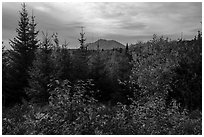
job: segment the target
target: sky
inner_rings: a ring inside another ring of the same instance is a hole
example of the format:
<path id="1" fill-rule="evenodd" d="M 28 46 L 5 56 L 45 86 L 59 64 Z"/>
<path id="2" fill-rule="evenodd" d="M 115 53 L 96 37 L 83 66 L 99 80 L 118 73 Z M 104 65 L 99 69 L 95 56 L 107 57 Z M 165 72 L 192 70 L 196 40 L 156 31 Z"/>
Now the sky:
<path id="1" fill-rule="evenodd" d="M 125 45 L 127 43 L 134 44 L 140 41 L 146 41 L 151 39 L 154 34 L 171 38 L 172 40 L 180 38 L 182 33 L 183 39 L 192 39 L 196 35 L 198 30 L 201 30 L 202 12 L 202 2 L 181 2 L 183 3 L 175 2 L 167 2 L 163 3 L 159 2 L 120 2 L 111 3 L 103 2 L 97 2 L 93 3 L 87 2 L 47 2 L 27 2 L 26 4 L 29 15 L 35 14 L 35 20 L 38 24 L 36 29 L 39 30 L 39 40 L 42 36 L 42 31 L 47 32 L 51 35 L 57 32 L 61 45 L 66 39 L 69 48 L 76 48 L 80 46 L 78 40 L 81 30 L 80 26 L 85 26 L 84 30 L 87 43 L 94 42 L 99 39 L 115 40 Z M 21 3 L 13 2 L 2 2 L 2 39 L 7 47 L 10 38 L 11 40 L 17 35 L 16 30 L 17 26 L 18 28 L 19 12 L 21 9 Z"/>

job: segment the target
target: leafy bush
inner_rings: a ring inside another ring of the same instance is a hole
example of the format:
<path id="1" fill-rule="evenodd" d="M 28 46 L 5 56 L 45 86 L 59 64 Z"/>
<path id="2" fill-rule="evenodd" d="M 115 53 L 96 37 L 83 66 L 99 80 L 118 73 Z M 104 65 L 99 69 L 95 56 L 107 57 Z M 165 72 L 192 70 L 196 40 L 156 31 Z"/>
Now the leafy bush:
<path id="1" fill-rule="evenodd" d="M 133 58 L 133 65 L 131 79 L 132 83 L 136 83 L 142 90 L 141 94 L 150 96 L 156 92 L 165 96 L 168 105 L 173 99 L 177 101 L 177 103 L 181 104 L 181 108 L 186 108 L 189 110 L 202 109 L 202 42 L 202 38 L 199 32 L 198 38 L 190 41 L 167 41 L 169 40 L 162 37 L 158 37 L 154 35 L 153 39 L 145 43 L 140 43 L 137 45 L 133 46 L 132 54 Z"/>

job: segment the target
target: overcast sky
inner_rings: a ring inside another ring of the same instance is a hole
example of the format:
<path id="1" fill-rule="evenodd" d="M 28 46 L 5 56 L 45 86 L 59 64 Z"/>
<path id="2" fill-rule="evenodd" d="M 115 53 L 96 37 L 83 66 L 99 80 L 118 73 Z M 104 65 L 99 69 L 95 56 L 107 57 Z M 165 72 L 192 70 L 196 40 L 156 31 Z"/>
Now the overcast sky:
<path id="1" fill-rule="evenodd" d="M 181 35 L 182 31 L 184 39 L 190 39 L 194 37 L 201 28 L 202 14 L 202 3 L 176 3 L 178 2 L 170 3 L 143 3 L 139 2 L 131 3 L 120 2 L 116 3 L 68 3 L 56 2 L 58 3 L 45 3 L 27 2 L 27 8 L 30 15 L 33 11 L 36 17 L 37 29 L 41 31 L 48 31 L 49 35 L 56 31 L 59 35 L 59 38 L 62 44 L 66 40 L 69 44 L 69 48 L 79 47 L 79 42 L 76 40 L 79 38 L 80 26 L 85 26 L 84 30 L 86 33 L 87 42 L 93 42 L 100 38 L 103 39 L 113 39 L 122 43 L 122 44 L 129 43 L 135 43 L 138 41 L 145 41 L 151 39 L 153 34 L 155 34 L 167 36 L 172 39 L 178 39 Z M 2 5 L 2 39 L 6 44 L 9 39 L 13 39 L 17 34 L 15 30 L 18 26 L 19 12 L 21 9 L 21 3 L 10 3 L 4 2 Z M 40 32 L 39 37 L 43 34 Z"/>

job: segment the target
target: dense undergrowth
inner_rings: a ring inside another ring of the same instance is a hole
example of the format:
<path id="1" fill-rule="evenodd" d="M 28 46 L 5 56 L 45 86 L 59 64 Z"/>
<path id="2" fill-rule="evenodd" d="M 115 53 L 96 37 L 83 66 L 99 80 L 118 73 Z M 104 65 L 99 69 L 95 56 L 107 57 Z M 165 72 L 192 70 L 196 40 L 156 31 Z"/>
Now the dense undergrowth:
<path id="1" fill-rule="evenodd" d="M 87 91 L 85 87 L 93 86 L 91 80 L 87 81 L 79 81 L 75 84 L 71 86 L 69 81 L 66 80 L 60 83 L 57 80 L 58 87 L 51 91 L 51 95 L 49 99 L 49 104 L 42 106 L 37 105 L 26 102 L 22 105 L 17 105 L 11 109 L 3 110 L 7 113 L 3 113 L 3 134 L 39 134 L 43 135 L 58 134 L 73 134 L 71 135 L 80 134 L 94 134 L 98 135 L 103 134 L 113 135 L 120 134 L 118 135 L 138 134 L 142 135 L 153 134 L 202 134 L 202 116 L 200 111 L 196 110 L 189 113 L 186 109 L 181 111 L 175 101 L 173 101 L 171 107 L 167 108 L 165 105 L 165 100 L 157 94 L 153 95 L 146 101 L 133 101 L 131 105 L 124 105 L 120 103 L 113 106 L 101 104 L 98 101 L 91 97 L 93 92 Z"/>

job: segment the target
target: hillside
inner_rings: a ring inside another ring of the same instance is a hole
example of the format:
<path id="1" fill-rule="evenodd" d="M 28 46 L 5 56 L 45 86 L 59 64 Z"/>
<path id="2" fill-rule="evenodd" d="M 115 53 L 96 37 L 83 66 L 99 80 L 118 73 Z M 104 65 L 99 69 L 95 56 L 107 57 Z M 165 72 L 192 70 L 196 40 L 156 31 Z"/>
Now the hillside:
<path id="1" fill-rule="evenodd" d="M 122 44 L 114 40 L 110 40 L 100 39 L 95 42 L 93 43 L 88 43 L 87 46 L 88 50 L 96 50 L 99 44 L 99 49 L 104 49 L 104 50 L 116 48 L 124 48 L 126 47 Z"/>

